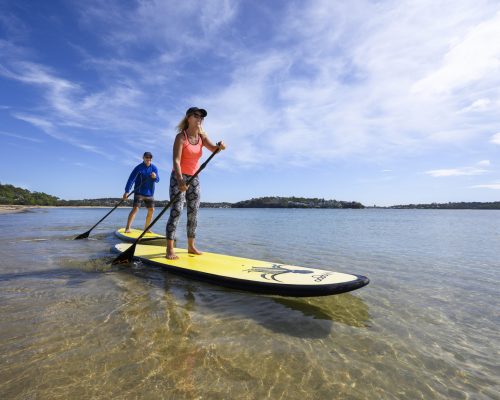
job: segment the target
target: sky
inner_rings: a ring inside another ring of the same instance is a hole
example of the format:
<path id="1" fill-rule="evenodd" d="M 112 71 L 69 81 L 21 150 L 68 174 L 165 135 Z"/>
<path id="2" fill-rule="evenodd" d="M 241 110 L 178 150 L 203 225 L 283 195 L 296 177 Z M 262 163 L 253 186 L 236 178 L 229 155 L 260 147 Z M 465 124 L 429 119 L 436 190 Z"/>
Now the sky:
<path id="1" fill-rule="evenodd" d="M 151 151 L 160 176 L 154 198 L 167 200 L 175 128 L 189 106 L 196 106 L 209 111 L 203 125 L 212 141 L 224 140 L 228 148 L 214 157 L 201 176 L 202 202 L 237 201 L 266 196 L 293 196 L 355 201 L 368 205 L 386 206 L 398 204 L 469 201 L 500 201 L 500 3 L 496 0 L 343 1 L 323 0 L 204 0 L 200 1 L 146 0 L 0 0 L 0 182 L 69 199 L 120 197 L 131 170 L 142 161 L 142 152 Z"/>

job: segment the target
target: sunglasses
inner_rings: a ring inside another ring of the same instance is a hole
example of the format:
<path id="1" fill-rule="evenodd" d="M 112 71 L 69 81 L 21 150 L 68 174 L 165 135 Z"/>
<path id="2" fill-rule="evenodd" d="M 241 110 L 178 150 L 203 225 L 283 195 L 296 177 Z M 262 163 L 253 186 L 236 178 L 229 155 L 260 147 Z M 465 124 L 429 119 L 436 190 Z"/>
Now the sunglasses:
<path id="1" fill-rule="evenodd" d="M 194 116 L 196 119 L 204 120 L 204 117 L 200 114 L 196 113 L 194 113 L 190 115 Z"/>

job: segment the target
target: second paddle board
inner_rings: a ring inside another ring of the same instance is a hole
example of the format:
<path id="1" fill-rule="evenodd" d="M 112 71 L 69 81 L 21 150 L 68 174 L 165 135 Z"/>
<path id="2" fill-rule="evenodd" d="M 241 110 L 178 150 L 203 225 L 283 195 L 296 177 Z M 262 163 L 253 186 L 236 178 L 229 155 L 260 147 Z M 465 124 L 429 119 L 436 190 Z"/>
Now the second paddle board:
<path id="1" fill-rule="evenodd" d="M 121 228 L 115 231 L 115 236 L 122 240 L 126 242 L 135 242 L 142 233 L 143 231 L 139 229 L 131 229 L 130 232 L 125 232 L 125 228 Z M 162 235 L 152 232 L 147 232 L 143 237 L 140 242 L 141 244 L 162 245 L 166 245 L 166 237 Z"/>

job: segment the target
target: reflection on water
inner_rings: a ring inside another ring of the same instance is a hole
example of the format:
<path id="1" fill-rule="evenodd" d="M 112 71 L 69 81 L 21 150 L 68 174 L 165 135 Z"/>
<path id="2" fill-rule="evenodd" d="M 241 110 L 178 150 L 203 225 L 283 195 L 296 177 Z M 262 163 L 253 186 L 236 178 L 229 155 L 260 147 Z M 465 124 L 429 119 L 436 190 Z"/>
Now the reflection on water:
<path id="1" fill-rule="evenodd" d="M 369 318 L 368 307 L 362 299 L 348 293 L 340 295 L 317 298 L 304 299 L 301 301 L 283 297 L 273 299 L 277 302 L 290 309 L 299 311 L 305 316 L 310 316 L 316 319 L 333 321 L 355 327 L 367 327 Z"/>
<path id="2" fill-rule="evenodd" d="M 356 212 L 305 210 L 202 210 L 200 247 L 211 251 L 368 275 L 373 282 L 367 287 L 351 293 L 317 298 L 294 298 L 259 295 L 194 281 L 137 263 L 133 268 L 110 266 L 113 231 L 124 223 L 128 210 L 118 210 L 87 240 L 71 240 L 102 215 L 94 210 L 55 210 L 0 216 L 0 232 L 10 232 L 0 239 L 0 399 L 70 398 L 255 399 L 362 399 L 371 398 L 404 399 L 499 399 L 498 372 L 498 266 L 500 213 L 445 213 L 371 210 Z M 292 226 L 304 226 L 304 232 L 293 230 Z M 305 228 L 315 226 L 314 232 Z"/>
<path id="3" fill-rule="evenodd" d="M 230 311 L 236 316 L 252 319 L 268 329 L 275 332 L 306 338 L 315 338 L 327 336 L 331 332 L 332 321 L 356 327 L 367 327 L 369 316 L 367 305 L 359 298 L 349 293 L 340 295 L 315 298 L 305 298 L 297 299 L 279 296 L 265 296 L 241 292 L 241 302 L 233 303 Z M 135 261 L 132 268 L 120 266 L 115 268 L 126 274 L 132 274 L 137 277 L 146 280 L 150 285 L 163 288 L 167 291 L 172 290 L 172 286 L 169 282 L 169 274 L 157 267 L 147 265 Z M 182 297 L 191 300 L 189 309 L 194 310 L 196 303 L 195 291 L 202 291 L 209 288 L 224 296 L 236 295 L 239 291 L 218 287 L 208 283 L 200 282 L 192 283 L 188 278 L 176 277 L 176 289 L 184 287 L 186 291 Z M 218 308 L 215 304 L 210 304 L 210 310 L 215 313 Z M 156 279 L 152 276 L 151 271 L 155 271 Z M 223 311 L 227 314 L 228 310 L 225 306 Z M 207 301 L 207 297 L 203 296 L 204 300 Z M 219 301 L 215 300 L 210 303 Z"/>

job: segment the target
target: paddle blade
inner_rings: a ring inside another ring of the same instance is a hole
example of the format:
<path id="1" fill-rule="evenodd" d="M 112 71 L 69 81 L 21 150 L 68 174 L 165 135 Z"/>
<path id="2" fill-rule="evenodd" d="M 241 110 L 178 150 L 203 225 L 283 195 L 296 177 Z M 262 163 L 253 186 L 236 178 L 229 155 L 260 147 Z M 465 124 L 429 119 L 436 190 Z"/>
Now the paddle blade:
<path id="1" fill-rule="evenodd" d="M 113 260 L 111 264 L 113 265 L 122 264 L 129 264 L 132 262 L 136 246 L 135 242 L 126 250 L 120 254 Z"/>
<path id="2" fill-rule="evenodd" d="M 74 240 L 76 240 L 88 238 L 89 234 L 90 234 L 90 230 L 86 232 L 81 234 L 74 238 Z"/>

